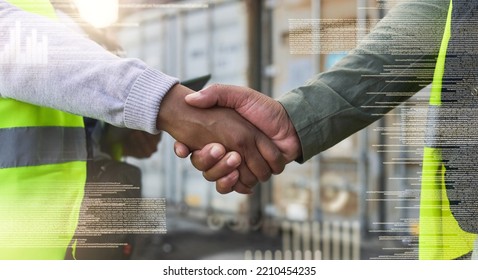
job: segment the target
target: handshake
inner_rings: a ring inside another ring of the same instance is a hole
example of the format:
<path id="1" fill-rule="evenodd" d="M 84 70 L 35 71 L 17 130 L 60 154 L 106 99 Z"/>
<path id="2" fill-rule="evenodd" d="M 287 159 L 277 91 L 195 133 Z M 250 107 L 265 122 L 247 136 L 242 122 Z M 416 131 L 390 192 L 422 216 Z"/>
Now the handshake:
<path id="1" fill-rule="evenodd" d="M 285 110 L 280 103 L 271 98 L 251 89 L 237 86 L 219 85 L 215 84 L 196 93 L 181 85 L 175 85 L 163 99 L 159 113 L 157 123 L 158 128 L 169 133 L 176 141 L 174 149 L 177 156 L 184 158 L 191 154 L 191 161 L 194 167 L 203 172 L 204 179 L 216 182 L 216 188 L 219 193 L 225 194 L 234 191 L 244 194 L 251 194 L 254 186 L 260 181 L 266 181 L 273 174 L 278 174 L 282 172 L 286 164 L 298 158 L 301 154 L 301 148 L 296 131 Z"/>

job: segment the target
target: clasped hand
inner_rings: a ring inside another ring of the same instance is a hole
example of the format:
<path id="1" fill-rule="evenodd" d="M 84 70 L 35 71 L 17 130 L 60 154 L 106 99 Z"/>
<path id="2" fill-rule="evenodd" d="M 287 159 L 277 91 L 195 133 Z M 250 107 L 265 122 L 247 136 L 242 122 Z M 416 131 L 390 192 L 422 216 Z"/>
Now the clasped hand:
<path id="1" fill-rule="evenodd" d="M 199 170 L 203 172 L 204 178 L 210 181 L 216 181 L 216 188 L 218 192 L 223 194 L 235 191 L 239 193 L 250 194 L 257 183 L 269 179 L 272 174 L 278 174 L 282 172 L 286 164 L 298 158 L 301 153 L 300 143 L 295 129 L 282 105 L 273 99 L 251 89 L 237 86 L 213 85 L 199 92 L 185 92 L 183 88 L 180 93 L 168 94 L 162 104 L 170 98 L 176 99 L 172 107 L 162 107 L 163 114 L 176 114 L 178 117 L 173 125 L 165 122 L 157 127 L 168 131 L 177 141 L 175 145 L 175 153 L 180 157 L 184 158 L 191 154 L 191 163 Z"/>

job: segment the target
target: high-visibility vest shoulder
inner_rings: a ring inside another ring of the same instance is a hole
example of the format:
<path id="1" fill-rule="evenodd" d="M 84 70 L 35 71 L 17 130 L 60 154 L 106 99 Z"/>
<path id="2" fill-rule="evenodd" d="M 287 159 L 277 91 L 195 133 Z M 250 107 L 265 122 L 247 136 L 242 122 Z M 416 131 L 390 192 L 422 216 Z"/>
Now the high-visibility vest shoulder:
<path id="1" fill-rule="evenodd" d="M 472 251 L 476 235 L 462 230 L 453 215 L 450 209 L 450 204 L 447 195 L 445 181 L 445 175 L 446 169 L 443 163 L 442 154 L 442 150 L 431 143 L 425 143 L 423 159 L 421 191 L 420 208 L 419 243 L 419 259 L 423 259 L 427 260 L 434 259 L 444 260 L 451 259 L 455 259 L 467 254 Z M 447 51 L 451 34 L 452 15 L 453 5 L 452 1 L 450 1 L 445 29 L 435 69 L 433 80 L 429 105 L 429 120 L 434 121 L 438 121 L 433 118 L 437 116 L 436 112 L 441 105 L 442 82 L 445 69 Z M 428 125 L 427 130 L 433 129 L 433 125 Z M 433 137 L 433 132 L 426 132 L 431 137 Z"/>
<path id="2" fill-rule="evenodd" d="M 37 106 L 6 98 L 0 98 L 0 239 L 0 259 L 63 259 L 67 248 L 74 234 L 78 221 L 79 211 L 83 195 L 86 176 L 86 141 L 82 117 L 52 109 Z M 9 0 L 10 3 L 26 11 L 55 19 L 55 13 L 49 1 L 45 0 Z M 14 40 L 26 40 L 34 27 L 22 27 L 12 31 L 21 32 Z M 25 45 L 20 42 L 14 42 L 22 47 L 16 51 L 22 53 L 26 52 Z M 21 26 L 22 19 L 20 17 L 17 24 Z M 44 65 L 32 65 L 32 67 L 44 67 Z"/>

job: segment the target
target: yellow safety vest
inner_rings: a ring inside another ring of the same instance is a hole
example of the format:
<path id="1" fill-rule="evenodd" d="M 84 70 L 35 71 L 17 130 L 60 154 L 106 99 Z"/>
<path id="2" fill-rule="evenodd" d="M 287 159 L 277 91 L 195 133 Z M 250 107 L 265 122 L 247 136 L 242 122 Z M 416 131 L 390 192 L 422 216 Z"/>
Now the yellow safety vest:
<path id="1" fill-rule="evenodd" d="M 86 177 L 86 142 L 82 117 L 52 109 L 37 106 L 5 98 L 0 99 L 0 259 L 63 259 L 67 248 L 74 234 L 78 222 L 79 210 L 83 196 Z M 9 2 L 26 11 L 53 18 L 56 14 L 48 0 L 10 0 Z M 30 29 L 19 37 L 24 40 L 31 32 L 31 27 L 21 29 Z M 21 17 L 17 20 L 21 23 Z M 31 67 L 43 67 L 37 65 Z"/>
<path id="2" fill-rule="evenodd" d="M 440 148 L 430 147 L 429 146 L 424 148 L 421 191 L 420 210 L 419 241 L 419 259 L 430 260 L 444 260 L 455 259 L 468 253 L 473 250 L 473 246 L 476 235 L 462 230 L 452 214 L 447 196 L 445 182 L 445 167 L 442 160 L 442 152 Z M 444 73 L 448 43 L 451 35 L 452 1 L 450 1 L 447 19 L 444 33 L 435 69 L 429 105 L 429 114 L 434 112 L 441 104 L 441 99 L 442 81 Z"/>

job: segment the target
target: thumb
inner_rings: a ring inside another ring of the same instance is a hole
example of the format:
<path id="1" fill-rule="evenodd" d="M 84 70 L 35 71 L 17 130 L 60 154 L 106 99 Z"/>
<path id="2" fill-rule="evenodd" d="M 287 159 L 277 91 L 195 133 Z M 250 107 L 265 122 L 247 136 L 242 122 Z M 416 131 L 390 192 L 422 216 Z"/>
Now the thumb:
<path id="1" fill-rule="evenodd" d="M 185 101 L 190 105 L 199 108 L 210 108 L 216 106 L 225 107 L 235 109 L 240 108 L 245 101 L 248 95 L 241 87 L 235 86 L 226 85 L 214 84 L 200 91 L 190 94 L 185 97 Z"/>
<path id="2" fill-rule="evenodd" d="M 217 93 L 216 93 L 212 91 L 198 91 L 200 92 L 196 92 L 186 95 L 185 100 L 188 104 L 194 107 L 201 108 L 210 108 L 216 106 L 218 102 L 218 98 Z"/>
<path id="3" fill-rule="evenodd" d="M 174 151 L 177 156 L 181 158 L 186 158 L 191 152 L 189 148 L 187 146 L 180 142 L 176 141 L 174 144 Z"/>

